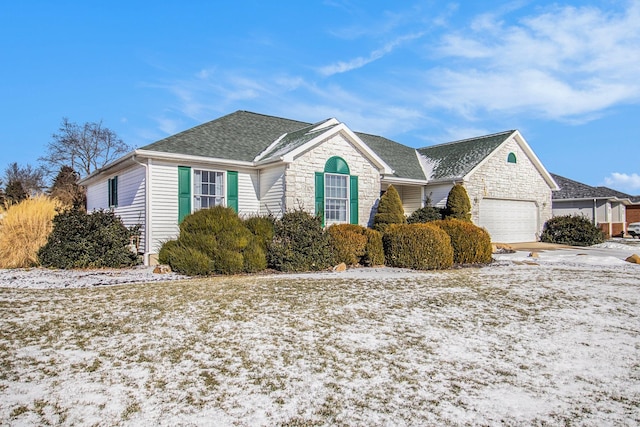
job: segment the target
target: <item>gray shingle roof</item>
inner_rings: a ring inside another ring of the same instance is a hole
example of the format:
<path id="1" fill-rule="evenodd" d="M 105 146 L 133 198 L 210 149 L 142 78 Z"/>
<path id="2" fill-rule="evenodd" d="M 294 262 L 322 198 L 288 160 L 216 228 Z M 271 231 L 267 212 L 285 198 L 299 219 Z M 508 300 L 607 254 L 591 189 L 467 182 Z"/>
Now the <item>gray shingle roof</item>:
<path id="1" fill-rule="evenodd" d="M 158 151 L 179 154 L 209 157 L 220 159 L 244 161 L 251 162 L 260 153 L 283 134 L 301 129 L 311 124 L 307 123 L 244 111 L 238 111 L 233 113 L 173 135 L 141 148 L 141 150 Z"/>
<path id="2" fill-rule="evenodd" d="M 415 149 L 393 141 L 383 137 L 356 132 L 359 138 L 369 147 L 386 163 L 394 170 L 394 177 L 421 180 L 425 180 L 426 178 L 417 156 Z"/>
<path id="3" fill-rule="evenodd" d="M 432 168 L 431 176 L 426 177 L 431 180 L 454 180 L 461 179 L 496 149 L 510 136 L 516 131 L 510 130 L 504 132 L 432 146 L 418 149 L 418 152 L 427 159 L 427 162 Z"/>
<path id="4" fill-rule="evenodd" d="M 602 186 L 595 187 L 566 178 L 556 174 L 550 174 L 554 179 L 560 188 L 558 191 L 554 191 L 552 197 L 555 200 L 570 199 L 579 199 L 600 198 L 604 199 L 616 197 L 620 199 L 624 199 L 628 198 L 632 200 L 636 198 L 630 195 Z"/>
<path id="5" fill-rule="evenodd" d="M 140 148 L 144 150 L 251 162 L 260 154 L 260 160 L 267 160 L 277 158 L 306 143 L 331 127 L 324 127 L 316 132 L 312 130 L 326 121 L 314 124 L 244 111 L 238 111 L 176 134 Z M 425 178 L 414 149 L 382 137 L 361 133 L 356 133 L 378 156 L 394 170 L 397 177 L 424 180 Z M 270 145 L 285 134 L 287 134 L 271 148 Z"/>
<path id="6" fill-rule="evenodd" d="M 292 132 L 287 133 L 278 143 L 268 149 L 268 151 L 260 155 L 260 160 L 265 160 L 276 159 L 301 146 L 310 141 L 321 133 L 325 132 L 335 126 L 335 125 L 323 127 L 320 129 L 314 130 L 319 126 L 327 120 L 314 124 Z"/>

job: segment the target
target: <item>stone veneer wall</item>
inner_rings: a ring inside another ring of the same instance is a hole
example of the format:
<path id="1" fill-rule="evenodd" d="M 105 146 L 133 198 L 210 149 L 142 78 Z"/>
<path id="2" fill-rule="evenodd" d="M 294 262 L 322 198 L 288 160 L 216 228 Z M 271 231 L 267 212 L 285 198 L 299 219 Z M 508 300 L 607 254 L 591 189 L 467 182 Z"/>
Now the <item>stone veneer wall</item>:
<path id="1" fill-rule="evenodd" d="M 315 172 L 323 172 L 327 160 L 334 156 L 339 156 L 347 162 L 351 175 L 358 175 L 359 201 L 359 224 L 365 226 L 370 225 L 373 217 L 372 210 L 379 198 L 380 188 L 380 174 L 377 168 L 368 159 L 340 134 L 336 134 L 312 149 L 296 158 L 294 162 L 289 164 L 285 172 L 285 202 L 288 210 L 300 208 L 315 215 Z"/>
<path id="2" fill-rule="evenodd" d="M 538 232 L 541 233 L 544 223 L 552 217 L 552 191 L 537 169 L 515 140 L 511 138 L 508 142 L 498 149 L 471 177 L 470 181 L 464 183 L 472 204 L 472 219 L 474 223 L 479 223 L 479 209 L 480 201 L 484 198 L 523 200 L 533 201 L 537 202 L 538 212 Z M 510 151 L 516 155 L 517 163 L 508 163 L 507 158 Z"/>

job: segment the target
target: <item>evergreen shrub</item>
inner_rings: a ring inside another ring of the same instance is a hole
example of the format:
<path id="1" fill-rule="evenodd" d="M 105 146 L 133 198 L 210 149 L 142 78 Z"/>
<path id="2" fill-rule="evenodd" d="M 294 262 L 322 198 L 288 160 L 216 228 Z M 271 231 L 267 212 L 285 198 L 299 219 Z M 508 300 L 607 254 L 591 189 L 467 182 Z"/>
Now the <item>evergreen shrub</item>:
<path id="1" fill-rule="evenodd" d="M 212 270 L 212 262 L 210 258 L 202 252 L 193 248 L 180 245 L 177 240 L 172 240 L 164 243 L 159 253 L 159 263 L 170 265 L 174 271 L 191 276 L 202 276 L 211 274 Z"/>
<path id="2" fill-rule="evenodd" d="M 418 209 L 411 214 L 407 219 L 407 223 L 411 224 L 418 223 L 425 223 L 433 221 L 441 220 L 443 217 L 442 213 L 442 209 L 432 206 L 429 198 L 427 200 L 425 207 Z"/>
<path id="3" fill-rule="evenodd" d="M 453 218 L 437 221 L 432 223 L 445 231 L 451 239 L 451 244 L 453 249 L 454 263 L 459 264 L 466 264 L 489 263 L 492 261 L 492 249 L 490 236 L 486 230 L 475 225 L 469 222 Z"/>
<path id="4" fill-rule="evenodd" d="M 364 234 L 365 227 L 353 224 L 336 224 L 326 228 L 333 251 L 334 258 L 332 263 L 337 264 L 343 262 L 348 265 L 354 265 L 359 264 L 365 253 L 367 242 L 367 238 Z"/>
<path id="5" fill-rule="evenodd" d="M 554 243 L 575 246 L 588 246 L 601 243 L 605 240 L 603 232 L 587 218 L 583 216 L 576 216 L 567 215 L 563 216 L 557 216 L 552 218 L 545 223 L 541 237 L 541 241 L 549 243 Z"/>
<path id="6" fill-rule="evenodd" d="M 367 266 L 375 266 L 384 265 L 385 261 L 384 248 L 383 246 L 382 233 L 369 228 L 364 228 L 364 234 L 367 238 L 367 242 L 365 246 L 365 252 L 361 260 L 361 264 Z"/>
<path id="7" fill-rule="evenodd" d="M 180 226 L 180 233 L 177 240 L 166 242 L 162 247 L 159 254 L 159 262 L 168 264 L 174 271 L 188 275 L 205 275 L 213 273 L 222 274 L 236 274 L 244 272 L 257 272 L 266 268 L 266 246 L 269 234 L 273 227 L 268 220 L 257 219 L 249 221 L 242 221 L 232 208 L 218 206 L 208 209 L 203 209 L 185 217 Z M 259 234 L 254 234 L 251 230 L 255 230 Z M 193 259 L 188 258 L 193 255 Z"/>
<path id="8" fill-rule="evenodd" d="M 280 271 L 290 272 L 313 271 L 325 269 L 330 266 L 333 259 L 328 235 L 322 228 L 321 218 L 312 215 L 302 210 L 295 210 L 284 214 L 282 218 L 276 221 L 274 227 L 274 237 L 268 249 L 267 260 L 270 267 Z"/>
<path id="9" fill-rule="evenodd" d="M 380 198 L 376 213 L 374 216 L 374 229 L 383 233 L 390 224 L 404 224 L 407 222 L 406 218 L 400 197 L 396 189 L 391 184 Z"/>
<path id="10" fill-rule="evenodd" d="M 260 246 L 261 246 L 265 252 L 274 235 L 274 228 L 275 218 L 270 215 L 266 216 L 253 216 L 244 220 L 244 224 L 255 237 Z"/>
<path id="11" fill-rule="evenodd" d="M 450 268 L 453 264 L 453 250 L 449 237 L 444 230 L 430 223 L 425 224 L 399 224 L 389 226 L 383 238 L 385 257 L 387 265 L 394 267 L 408 268 L 420 270 L 443 269 Z"/>
<path id="12" fill-rule="evenodd" d="M 130 248 L 131 238 L 139 233 L 139 226 L 129 229 L 123 224 L 122 220 L 111 211 L 100 210 L 88 214 L 81 209 L 76 208 L 60 212 L 53 218 L 53 229 L 45 244 L 38 252 L 39 261 L 43 266 L 63 269 L 78 268 L 117 268 L 131 266 L 141 263 L 138 255 L 132 252 Z"/>
<path id="13" fill-rule="evenodd" d="M 471 203 L 467 192 L 463 185 L 455 184 L 449 192 L 446 204 L 446 211 L 445 218 L 456 218 L 465 221 L 471 222 Z"/>

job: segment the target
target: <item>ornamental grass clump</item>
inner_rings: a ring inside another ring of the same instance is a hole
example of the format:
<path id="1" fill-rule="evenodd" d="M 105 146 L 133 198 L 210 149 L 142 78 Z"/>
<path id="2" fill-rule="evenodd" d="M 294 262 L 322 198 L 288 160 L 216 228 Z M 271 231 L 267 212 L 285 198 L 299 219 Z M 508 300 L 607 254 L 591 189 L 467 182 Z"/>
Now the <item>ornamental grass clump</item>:
<path id="1" fill-rule="evenodd" d="M 469 222 L 453 218 L 432 222 L 432 224 L 436 225 L 445 231 L 451 239 L 451 243 L 453 250 L 454 263 L 459 264 L 477 264 L 482 263 L 484 264 L 492 262 L 492 249 L 490 235 L 486 230 L 475 225 Z"/>
<path id="2" fill-rule="evenodd" d="M 47 239 L 53 228 L 53 219 L 61 205 L 59 201 L 46 196 L 37 196 L 32 198 L 28 198 L 19 203 L 10 206 L 0 217 L 0 268 L 24 268 L 38 265 L 38 250 L 46 243 Z"/>
<path id="3" fill-rule="evenodd" d="M 398 224 L 389 226 L 386 232 L 383 236 L 383 240 L 386 263 L 389 266 L 422 270 L 445 269 L 450 268 L 453 264 L 453 250 L 449 237 L 445 231 L 430 222 L 426 224 Z"/>

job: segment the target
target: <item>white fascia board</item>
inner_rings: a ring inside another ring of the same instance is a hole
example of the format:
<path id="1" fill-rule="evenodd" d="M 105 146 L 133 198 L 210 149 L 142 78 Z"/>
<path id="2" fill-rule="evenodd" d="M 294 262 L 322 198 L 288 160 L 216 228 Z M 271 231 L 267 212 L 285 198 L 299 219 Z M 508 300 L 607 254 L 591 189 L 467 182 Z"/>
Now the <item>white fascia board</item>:
<path id="1" fill-rule="evenodd" d="M 134 154 L 141 157 L 162 160 L 167 160 L 177 162 L 213 163 L 231 166 L 244 167 L 252 167 L 256 164 L 253 162 L 243 161 L 224 159 L 201 156 L 188 155 L 145 150 L 136 150 Z"/>
<path id="2" fill-rule="evenodd" d="M 290 163 L 294 161 L 295 157 L 311 149 L 325 140 L 334 134 L 343 133 L 360 151 L 364 153 L 367 158 L 378 167 L 382 174 L 390 174 L 394 173 L 393 169 L 387 164 L 372 150 L 352 131 L 343 123 L 340 124 L 331 128 L 326 132 L 322 133 L 305 144 L 293 150 L 281 157 L 281 160 L 285 162 Z"/>
<path id="3" fill-rule="evenodd" d="M 411 179 L 409 178 L 404 178 L 389 176 L 384 176 L 384 174 L 381 178 L 381 183 L 399 184 L 417 186 L 425 186 L 430 182 L 426 180 Z"/>
<path id="4" fill-rule="evenodd" d="M 521 134 L 517 129 L 512 136 L 513 136 L 516 141 L 534 164 L 540 173 L 548 184 L 552 191 L 561 189 L 560 188 L 551 175 L 545 168 L 542 163 Z"/>
<path id="5" fill-rule="evenodd" d="M 92 181 L 97 177 L 102 175 L 120 170 L 119 166 L 126 166 L 125 162 L 135 163 L 137 159 L 152 159 L 172 161 L 178 163 L 214 163 L 224 165 L 240 167 L 246 167 L 250 168 L 254 167 L 254 163 L 250 162 L 222 159 L 200 156 L 187 155 L 147 150 L 135 150 L 121 157 L 99 169 L 95 171 L 90 175 L 78 182 L 83 186 Z"/>
<path id="6" fill-rule="evenodd" d="M 137 150 L 133 150 L 135 151 L 130 152 L 119 158 L 112 161 L 100 168 L 96 170 L 89 175 L 79 180 L 78 184 L 83 186 L 89 183 L 99 176 L 104 174 L 105 172 L 113 170 L 119 170 L 118 166 L 120 166 L 124 163 L 132 160 L 135 156 Z"/>
<path id="7" fill-rule="evenodd" d="M 254 158 L 255 163 L 259 162 L 264 155 L 272 150 L 287 134 L 288 133 L 284 133 L 278 138 L 273 142 L 265 149 Z"/>

